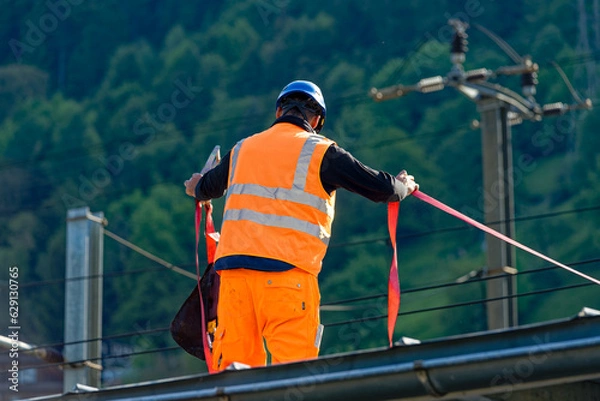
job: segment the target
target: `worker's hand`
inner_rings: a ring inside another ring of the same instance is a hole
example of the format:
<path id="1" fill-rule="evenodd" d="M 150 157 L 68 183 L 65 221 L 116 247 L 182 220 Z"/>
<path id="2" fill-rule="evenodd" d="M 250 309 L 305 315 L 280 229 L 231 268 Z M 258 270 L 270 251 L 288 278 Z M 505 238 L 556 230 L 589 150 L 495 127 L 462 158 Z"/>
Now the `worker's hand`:
<path id="1" fill-rule="evenodd" d="M 197 185 L 199 181 L 202 177 L 202 174 L 198 173 L 194 173 L 189 179 L 184 182 L 184 186 L 186 187 L 186 191 L 185 189 L 186 194 L 192 197 L 195 197 L 195 190 Z"/>
<path id="2" fill-rule="evenodd" d="M 411 194 L 415 191 L 419 189 L 419 184 L 415 183 L 414 176 L 408 174 L 406 170 L 402 170 L 396 177 L 396 179 L 397 179 L 403 183 L 407 188 L 408 189 L 407 196 Z"/>

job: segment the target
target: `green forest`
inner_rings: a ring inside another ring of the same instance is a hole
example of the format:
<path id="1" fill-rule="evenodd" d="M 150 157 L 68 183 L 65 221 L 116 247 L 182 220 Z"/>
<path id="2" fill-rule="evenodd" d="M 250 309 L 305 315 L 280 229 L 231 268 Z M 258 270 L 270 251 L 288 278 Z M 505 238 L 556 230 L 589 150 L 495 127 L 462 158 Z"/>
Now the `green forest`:
<path id="1" fill-rule="evenodd" d="M 513 59 L 473 25 L 480 24 L 507 42 L 520 56 L 529 55 L 539 67 L 536 101 L 540 104 L 577 102 L 552 62 L 560 65 L 581 97 L 598 102 L 600 39 L 598 0 L 508 0 L 357 1 L 229 0 L 216 1 L 106 0 L 3 0 L 0 15 L 0 168 L 0 291 L 5 298 L 10 266 L 19 266 L 20 340 L 37 345 L 63 342 L 66 217 L 68 209 L 85 206 L 106 216 L 107 229 L 162 259 L 194 273 L 194 201 L 185 194 L 183 182 L 200 169 L 213 147 L 220 144 L 223 155 L 240 139 L 267 128 L 274 119 L 276 94 L 293 79 L 309 79 L 321 87 L 329 110 L 323 133 L 370 167 L 396 174 L 404 168 L 415 177 L 422 191 L 481 222 L 488 195 L 483 189 L 481 132 L 476 125 L 480 117 L 476 103 L 452 88 L 432 93 L 414 93 L 384 102 L 374 102 L 368 91 L 397 84 L 411 85 L 426 77 L 445 75 L 451 70 L 449 18 L 469 23 L 465 70 L 515 65 Z M 600 115 L 594 108 L 512 125 L 516 240 L 593 277 L 600 277 L 600 135 Z M 475 279 L 460 285 L 447 285 L 486 268 L 485 234 L 413 197 L 402 202 L 398 226 L 398 265 L 403 297 L 395 335 L 425 340 L 486 330 L 485 299 L 487 282 Z M 166 328 L 196 283 L 151 261 L 109 238 L 104 239 L 103 333 L 106 357 L 121 349 L 135 355 L 105 359 L 104 384 L 129 383 L 206 371 L 202 363 L 175 346 Z M 319 280 L 323 305 L 321 319 L 325 326 L 321 355 L 387 346 L 386 320 L 375 318 L 387 313 L 385 294 L 392 251 L 388 240 L 386 207 L 340 189 L 332 239 Z M 517 249 L 516 258 L 519 325 L 573 316 L 584 306 L 600 309 L 598 286 Z M 520 93 L 519 75 L 489 79 Z M 214 200 L 216 225 L 220 225 L 223 199 Z M 7 313 L 2 310 L 0 322 L 8 328 Z M 366 300 L 333 304 L 362 297 Z"/>

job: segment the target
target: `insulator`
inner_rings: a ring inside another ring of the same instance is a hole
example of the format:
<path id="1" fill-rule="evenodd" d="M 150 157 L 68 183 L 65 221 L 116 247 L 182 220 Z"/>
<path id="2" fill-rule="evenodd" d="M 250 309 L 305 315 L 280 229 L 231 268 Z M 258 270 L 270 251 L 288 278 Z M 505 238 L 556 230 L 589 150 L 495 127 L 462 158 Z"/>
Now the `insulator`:
<path id="1" fill-rule="evenodd" d="M 451 60 L 452 64 L 456 65 L 457 64 L 462 64 L 464 63 L 466 58 L 464 53 L 451 53 Z"/>
<path id="2" fill-rule="evenodd" d="M 523 119 L 521 115 L 514 114 L 516 115 L 512 116 L 508 119 L 508 123 L 510 126 L 514 126 L 519 125 L 523 123 Z"/>
<path id="3" fill-rule="evenodd" d="M 466 32 L 456 31 L 452 40 L 451 45 L 451 53 L 455 54 L 465 54 L 468 49 L 468 43 L 467 39 L 468 35 Z"/>
<path id="4" fill-rule="evenodd" d="M 491 74 L 491 73 L 488 69 L 484 68 L 479 68 L 481 69 L 471 70 L 466 72 L 466 81 L 469 82 L 482 81 L 487 79 Z"/>
<path id="5" fill-rule="evenodd" d="M 534 96 L 536 93 L 536 85 L 538 84 L 537 73 L 538 72 L 532 71 L 521 74 L 521 81 L 522 93 L 526 96 Z"/>
<path id="6" fill-rule="evenodd" d="M 567 109 L 566 105 L 564 103 L 560 102 L 556 102 L 556 103 L 547 104 L 542 107 L 543 113 L 544 116 L 559 115 L 564 114 L 564 113 Z"/>
<path id="7" fill-rule="evenodd" d="M 34 350 L 34 354 L 41 359 L 47 362 L 52 363 L 64 363 L 64 358 L 61 352 L 53 348 L 38 348 Z"/>
<path id="8" fill-rule="evenodd" d="M 404 86 L 400 85 L 394 85 L 394 86 L 382 89 L 372 88 L 370 92 L 371 97 L 376 101 L 383 101 L 392 99 L 403 96 L 407 92 L 404 90 Z"/>
<path id="9" fill-rule="evenodd" d="M 534 86 L 538 84 L 537 73 L 535 72 L 529 72 L 521 75 L 521 85 L 522 87 L 529 86 Z"/>
<path id="10" fill-rule="evenodd" d="M 444 80 L 442 76 L 436 76 L 434 77 L 426 78 L 419 81 L 417 85 L 419 89 L 422 93 L 428 93 L 444 89 L 445 85 Z"/>
<path id="11" fill-rule="evenodd" d="M 534 85 L 530 86 L 524 86 L 522 87 L 522 91 L 523 95 L 528 96 L 526 97 L 535 96 L 537 93 L 536 86 L 532 86 Z"/>

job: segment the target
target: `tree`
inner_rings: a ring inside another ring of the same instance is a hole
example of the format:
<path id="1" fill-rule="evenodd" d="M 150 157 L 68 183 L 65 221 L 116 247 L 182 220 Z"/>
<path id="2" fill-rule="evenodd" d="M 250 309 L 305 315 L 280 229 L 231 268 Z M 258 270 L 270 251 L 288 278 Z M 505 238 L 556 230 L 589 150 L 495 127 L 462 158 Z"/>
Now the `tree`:
<path id="1" fill-rule="evenodd" d="M 36 67 L 25 65 L 12 64 L 0 68 L 0 121 L 7 117 L 16 106 L 30 99 L 42 99 L 46 98 L 48 77 L 46 73 Z"/>

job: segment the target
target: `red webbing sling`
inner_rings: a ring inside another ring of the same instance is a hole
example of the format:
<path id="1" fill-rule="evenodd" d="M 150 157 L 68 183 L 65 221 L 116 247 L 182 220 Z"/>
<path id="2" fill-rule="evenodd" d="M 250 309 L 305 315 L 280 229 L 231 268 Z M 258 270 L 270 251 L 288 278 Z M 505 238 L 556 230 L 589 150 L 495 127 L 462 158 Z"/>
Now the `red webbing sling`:
<path id="1" fill-rule="evenodd" d="M 469 224 L 487 233 L 527 252 L 594 283 L 600 286 L 600 280 L 578 271 L 522 244 L 519 242 L 463 214 L 428 195 L 416 189 L 411 195 Z M 400 304 L 400 290 L 397 263 L 396 232 L 399 209 L 399 202 L 388 203 L 388 225 L 393 252 L 393 259 L 391 264 L 388 285 L 388 335 L 391 348 L 393 344 L 393 334 Z"/>
<path id="2" fill-rule="evenodd" d="M 528 247 L 513 239 L 474 220 L 424 193 L 417 190 L 412 193 L 413 196 L 471 225 L 514 246 L 519 248 L 529 253 L 588 280 L 596 284 L 600 285 L 600 280 L 594 278 L 578 271 Z"/>
<path id="3" fill-rule="evenodd" d="M 393 334 L 400 306 L 400 288 L 397 259 L 396 234 L 400 202 L 392 202 L 388 204 L 388 226 L 393 253 L 388 282 L 388 335 L 390 347 L 393 347 Z"/>
<path id="4" fill-rule="evenodd" d="M 203 207 L 201 202 L 196 201 L 195 216 L 195 222 L 196 240 L 195 253 L 197 277 L 197 283 L 200 305 L 201 316 L 202 338 L 205 359 L 209 373 L 214 373 L 215 371 L 212 366 L 212 354 L 208 341 L 208 335 L 205 330 L 206 328 L 206 321 L 205 310 L 200 283 L 201 279 L 198 248 L 200 240 L 200 226 L 202 218 L 202 211 Z M 208 264 L 213 263 L 216 251 L 217 242 L 215 237 L 216 233 L 212 216 L 212 205 L 209 203 L 204 204 L 205 212 L 205 226 L 204 224 L 206 247 Z"/>

